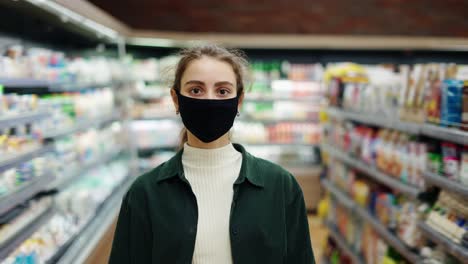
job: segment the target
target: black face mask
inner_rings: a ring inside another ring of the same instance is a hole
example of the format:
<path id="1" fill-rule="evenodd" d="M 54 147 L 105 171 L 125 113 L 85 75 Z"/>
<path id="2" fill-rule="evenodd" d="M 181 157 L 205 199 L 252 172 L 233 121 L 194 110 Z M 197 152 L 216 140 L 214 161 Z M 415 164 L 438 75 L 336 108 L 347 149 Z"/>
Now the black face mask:
<path id="1" fill-rule="evenodd" d="M 178 98 L 179 110 L 183 123 L 188 130 L 199 139 L 204 142 L 207 143 L 214 141 L 229 131 L 233 124 L 237 111 L 239 97 L 228 99 L 212 100 L 214 99 L 197 99 L 188 97 L 181 95 L 179 91 L 175 90 Z"/>

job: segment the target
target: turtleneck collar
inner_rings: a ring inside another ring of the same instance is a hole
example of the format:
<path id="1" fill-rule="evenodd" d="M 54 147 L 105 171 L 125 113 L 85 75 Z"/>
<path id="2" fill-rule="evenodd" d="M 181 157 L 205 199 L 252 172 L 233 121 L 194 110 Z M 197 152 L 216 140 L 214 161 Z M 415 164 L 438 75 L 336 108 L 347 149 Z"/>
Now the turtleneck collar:
<path id="1" fill-rule="evenodd" d="M 231 164 L 237 160 L 237 159 L 243 155 L 235 149 L 232 143 L 230 143 L 222 147 L 213 149 L 203 149 L 190 146 L 185 142 L 182 156 L 182 160 L 185 166 L 198 167 L 203 168 L 207 168 L 222 167 Z"/>

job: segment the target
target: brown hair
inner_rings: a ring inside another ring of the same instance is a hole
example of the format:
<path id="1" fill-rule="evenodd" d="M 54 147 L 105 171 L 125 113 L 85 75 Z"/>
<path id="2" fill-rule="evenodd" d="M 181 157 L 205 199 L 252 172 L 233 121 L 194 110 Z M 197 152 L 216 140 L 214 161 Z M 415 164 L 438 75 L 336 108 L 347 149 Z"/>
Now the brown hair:
<path id="1" fill-rule="evenodd" d="M 184 49 L 179 53 L 180 59 L 177 64 L 175 72 L 175 76 L 172 87 L 176 90 L 180 92 L 182 77 L 189 64 L 193 61 L 201 58 L 205 56 L 217 59 L 230 64 L 236 76 L 236 81 L 237 93 L 238 95 L 243 93 L 248 82 L 248 62 L 245 55 L 241 50 L 229 49 L 213 44 L 206 44 L 204 45 Z M 184 143 L 187 142 L 187 131 L 184 127 L 181 133 L 181 140 L 179 145 L 179 149 L 183 148 Z"/>

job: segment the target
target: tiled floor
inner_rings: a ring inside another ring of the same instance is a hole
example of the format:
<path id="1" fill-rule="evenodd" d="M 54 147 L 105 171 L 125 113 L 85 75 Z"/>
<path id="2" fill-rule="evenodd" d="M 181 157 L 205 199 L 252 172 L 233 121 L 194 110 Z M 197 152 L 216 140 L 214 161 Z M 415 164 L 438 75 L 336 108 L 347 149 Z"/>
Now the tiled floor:
<path id="1" fill-rule="evenodd" d="M 308 219 L 309 221 L 309 226 L 311 238 L 313 249 L 315 255 L 316 263 L 319 264 L 321 259 L 324 248 L 325 248 L 328 234 L 326 227 L 322 225 L 321 220 L 317 216 L 313 215 L 309 215 Z"/>

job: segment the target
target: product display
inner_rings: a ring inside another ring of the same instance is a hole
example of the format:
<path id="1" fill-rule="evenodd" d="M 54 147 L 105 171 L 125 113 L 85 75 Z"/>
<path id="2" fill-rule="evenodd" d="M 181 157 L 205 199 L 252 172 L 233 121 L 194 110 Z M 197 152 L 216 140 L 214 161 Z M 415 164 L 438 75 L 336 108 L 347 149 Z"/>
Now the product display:
<path id="1" fill-rule="evenodd" d="M 412 201 L 407 199 L 403 196 L 394 194 L 393 192 L 382 187 L 378 184 L 372 182 L 354 170 L 337 161 L 332 160 L 329 173 L 330 179 L 345 192 L 360 206 L 369 210 L 370 214 L 380 221 L 382 225 L 391 230 L 394 230 L 399 238 L 409 247 L 415 248 L 420 236 L 417 229 L 418 219 L 417 209 L 418 205 Z"/>
<path id="2" fill-rule="evenodd" d="M 19 45 L 9 47 L 4 56 L 0 57 L 0 79 L 30 79 L 41 80 L 58 83 L 81 83 L 100 84 L 110 82 L 117 77 L 124 76 L 125 69 L 123 65 L 116 60 L 102 57 L 86 58 L 69 58 L 62 52 L 41 48 L 26 48 Z"/>
<path id="3" fill-rule="evenodd" d="M 112 193 L 115 188 L 129 175 L 129 170 L 128 161 L 124 160 L 117 160 L 105 166 L 102 166 L 91 171 L 73 185 L 63 191 L 56 197 L 57 211 L 56 215 L 27 240 L 2 263 L 6 264 L 13 263 L 43 263 L 51 259 L 64 244 L 79 234 L 81 230 L 85 228 L 88 222 L 92 220 L 93 215 L 96 214 L 99 207 Z"/>
<path id="4" fill-rule="evenodd" d="M 4 171 L 0 171 L 0 197 L 5 196 L 26 185 L 31 182 L 35 181 L 41 177 L 46 173 L 53 173 L 54 169 L 53 165 L 55 160 L 51 154 L 48 154 L 41 157 L 38 157 L 26 162 L 21 164 L 17 167 L 12 168 Z"/>
<path id="5" fill-rule="evenodd" d="M 38 97 L 35 95 L 25 95 L 7 94 L 3 94 L 1 87 L 0 89 L 0 117 L 11 116 L 38 110 Z"/>
<path id="6" fill-rule="evenodd" d="M 44 198 L 36 201 L 31 201 L 29 207 L 23 211 L 20 215 L 5 223 L 0 223 L 0 245 L 5 245 L 13 236 L 33 222 L 42 214 L 49 209 L 52 205 L 52 200 L 49 196 Z"/>
<path id="7" fill-rule="evenodd" d="M 439 196 L 438 200 L 427 216 L 426 223 L 435 230 L 441 233 L 453 242 L 459 244 L 468 249 L 468 243 L 461 243 L 466 239 L 464 234 L 467 234 L 468 228 L 467 220 L 468 216 L 468 206 L 463 203 L 463 198 L 443 191 Z"/>
<path id="8" fill-rule="evenodd" d="M 378 114 L 391 120 L 399 120 L 417 123 L 427 122 L 442 126 L 448 126 L 463 130 L 468 130 L 462 119 L 466 110 L 464 107 L 465 101 L 463 94 L 466 89 L 465 77 L 467 65 L 445 64 L 417 64 L 411 68 L 405 64 L 399 67 L 399 73 L 396 73 L 395 69 L 381 66 L 362 66 L 354 64 L 341 64 L 331 66 L 326 70 L 325 79 L 328 88 L 327 93 L 331 105 L 351 110 L 358 113 Z"/>
<path id="9" fill-rule="evenodd" d="M 115 111 L 114 102 L 114 92 L 109 88 L 105 88 L 103 89 L 91 90 L 81 93 L 68 93 L 48 95 L 40 98 L 39 102 L 40 108 L 49 113 L 51 117 L 45 119 L 38 124 L 36 128 L 44 133 L 55 129 L 58 125 L 62 128 L 72 127 L 80 122 L 87 121 L 97 120 L 100 118 L 111 116 Z"/>
<path id="10" fill-rule="evenodd" d="M 464 210 L 467 191 L 464 159 L 467 145 L 468 134 L 463 132 L 463 94 L 466 66 L 451 64 L 429 64 L 397 67 L 375 66 L 363 66 L 349 63 L 328 66 L 324 79 L 327 86 L 327 95 L 331 108 L 326 129 L 326 143 L 323 151 L 333 151 L 328 166 L 328 176 L 331 181 L 323 185 L 332 193 L 333 201 L 329 221 L 336 219 L 348 224 L 334 223 L 356 256 L 363 256 L 365 263 L 400 263 L 404 261 L 410 263 L 465 263 L 467 255 L 463 243 L 466 231 Z M 364 228 L 350 217 L 350 209 L 363 219 Z M 362 237 L 350 236 L 357 230 L 363 230 Z M 362 240 L 367 246 L 360 249 L 354 246 Z M 436 130 L 433 126 L 450 127 L 450 130 Z M 442 188 L 440 195 L 433 191 L 432 186 Z M 339 243 L 330 243 L 330 249 L 334 250 Z M 395 178 L 403 184 L 392 182 L 390 178 Z M 393 249 L 391 254 L 386 245 L 390 245 Z M 347 216 L 339 216 L 346 210 Z M 435 204 L 430 201 L 438 198 Z M 455 189 L 456 195 L 450 192 Z M 427 127 L 423 123 L 432 124 Z M 355 201 L 349 202 L 348 197 Z"/>
<path id="11" fill-rule="evenodd" d="M 123 134 L 121 125 L 116 123 L 100 130 L 92 129 L 85 132 L 72 135 L 56 140 L 55 145 L 55 149 L 54 162 L 57 168 L 56 172 L 57 176 L 57 182 L 61 183 L 63 179 L 68 179 L 73 173 L 71 172 L 79 171 L 88 165 L 98 162 L 104 162 L 118 155 L 123 148 L 124 142 L 122 142 Z"/>
<path id="12" fill-rule="evenodd" d="M 128 129 L 122 118 L 122 96 L 130 86 L 120 86 L 115 83 L 121 80 L 131 80 L 138 70 L 139 77 L 149 81 L 159 79 L 159 72 L 150 74 L 159 67 L 155 60 L 129 61 L 100 57 L 81 58 L 76 56 L 70 57 L 64 53 L 41 48 L 26 48 L 12 45 L 0 59 L 0 253 L 0 263 L 56 263 L 67 251 L 69 246 L 74 248 L 76 240 L 83 230 L 93 223 L 93 217 L 99 213 L 99 208 L 109 203 L 106 199 L 113 195 L 123 181 L 131 181 L 136 172 L 128 159 L 129 148 Z M 122 197 L 117 197 L 112 201 L 120 201 Z M 121 190 L 118 195 L 123 195 Z"/>
<path id="13" fill-rule="evenodd" d="M 416 186 L 423 187 L 424 181 L 422 173 L 426 168 L 426 156 L 435 154 L 431 152 L 427 153 L 428 146 L 426 143 L 416 140 L 409 135 L 398 131 L 385 129 L 376 129 L 366 126 L 355 125 L 349 121 L 343 123 L 338 121 L 329 127 L 328 139 L 336 147 L 340 149 L 344 152 L 357 157 L 368 165 L 374 166 L 381 171 L 402 181 Z"/>

